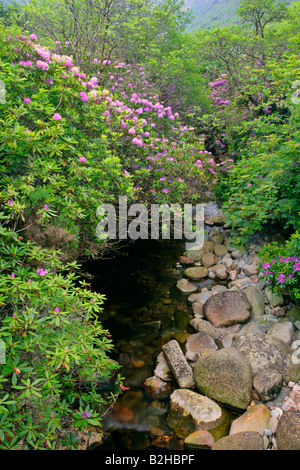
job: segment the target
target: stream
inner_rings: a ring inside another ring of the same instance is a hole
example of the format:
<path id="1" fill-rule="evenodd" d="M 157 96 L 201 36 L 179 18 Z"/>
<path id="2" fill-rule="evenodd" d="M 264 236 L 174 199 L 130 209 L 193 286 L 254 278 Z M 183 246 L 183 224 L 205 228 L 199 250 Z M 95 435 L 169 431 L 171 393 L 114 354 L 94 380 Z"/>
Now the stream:
<path id="1" fill-rule="evenodd" d="M 188 304 L 187 297 L 176 288 L 176 283 L 182 276 L 182 268 L 178 262 L 185 249 L 185 242 L 181 240 L 160 241 L 154 240 L 137 240 L 134 244 L 121 251 L 114 259 L 88 262 L 83 269 L 94 277 L 91 282 L 92 289 L 106 296 L 101 321 L 104 327 L 108 329 L 112 337 L 115 348 L 111 357 L 119 362 L 122 366 L 121 374 L 124 386 L 129 388 L 118 399 L 112 410 L 104 418 L 102 423 L 104 435 L 103 445 L 98 450 L 135 450 L 159 448 L 174 449 L 183 449 L 183 441 L 178 439 L 170 429 L 164 417 L 168 409 L 169 401 L 168 397 L 160 400 L 150 398 L 145 392 L 143 385 L 146 379 L 153 376 L 157 358 L 163 345 L 172 339 L 176 339 L 183 348 L 187 338 L 195 330 L 188 324 L 193 317 L 191 308 Z M 199 288 L 206 287 L 210 288 L 215 282 L 210 278 L 196 284 Z M 216 207 L 212 204 L 206 204 L 206 216 L 217 212 Z"/>

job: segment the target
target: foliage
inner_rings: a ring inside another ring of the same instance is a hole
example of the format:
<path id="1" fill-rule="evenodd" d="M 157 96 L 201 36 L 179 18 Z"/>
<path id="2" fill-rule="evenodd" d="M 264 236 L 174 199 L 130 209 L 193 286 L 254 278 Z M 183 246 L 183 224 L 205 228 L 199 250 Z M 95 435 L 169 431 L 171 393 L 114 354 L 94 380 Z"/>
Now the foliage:
<path id="1" fill-rule="evenodd" d="M 63 265 L 58 259 L 58 252 L 42 249 L 30 241 L 25 242 L 19 234 L 6 227 L 10 219 L 2 213 L 0 248 L 2 257 L 0 268 L 0 308 L 1 322 L 0 339 L 5 349 L 5 360 L 0 363 L 0 408 L 1 416 L 0 449 L 15 449 L 21 446 L 25 449 L 53 449 L 59 447 L 62 436 L 91 427 L 99 427 L 106 406 L 116 399 L 121 381 L 117 380 L 110 394 L 104 396 L 99 389 L 102 380 L 109 378 L 118 367 L 116 363 L 110 360 L 108 355 L 113 346 L 107 330 L 103 329 L 97 318 L 101 312 L 104 298 L 100 294 L 91 292 L 87 283 L 79 281 L 74 272 L 78 266 L 74 263 Z"/>
<path id="2" fill-rule="evenodd" d="M 296 231 L 287 242 L 285 246 L 280 246 L 276 244 L 268 245 L 260 252 L 261 266 L 266 279 L 274 292 L 278 292 L 290 295 L 292 299 L 299 302 L 300 296 L 300 232 Z"/>

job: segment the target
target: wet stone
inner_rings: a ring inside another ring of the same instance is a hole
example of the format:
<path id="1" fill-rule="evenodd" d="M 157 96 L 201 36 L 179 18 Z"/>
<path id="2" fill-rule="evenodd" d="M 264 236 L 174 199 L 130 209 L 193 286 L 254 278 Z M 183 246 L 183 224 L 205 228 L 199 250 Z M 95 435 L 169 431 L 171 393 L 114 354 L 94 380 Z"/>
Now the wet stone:
<path id="1" fill-rule="evenodd" d="M 199 359 L 199 352 L 203 349 L 207 348 L 208 349 L 216 350 L 218 349 L 216 344 L 212 338 L 208 333 L 203 331 L 196 333 L 189 336 L 186 343 L 186 352 L 185 356 L 187 360 L 195 362 Z"/>
<path id="2" fill-rule="evenodd" d="M 184 355 L 177 341 L 176 340 L 172 340 L 165 344 L 162 348 L 165 358 L 174 377 L 178 384 L 180 388 L 193 388 L 194 386 L 193 372 Z"/>

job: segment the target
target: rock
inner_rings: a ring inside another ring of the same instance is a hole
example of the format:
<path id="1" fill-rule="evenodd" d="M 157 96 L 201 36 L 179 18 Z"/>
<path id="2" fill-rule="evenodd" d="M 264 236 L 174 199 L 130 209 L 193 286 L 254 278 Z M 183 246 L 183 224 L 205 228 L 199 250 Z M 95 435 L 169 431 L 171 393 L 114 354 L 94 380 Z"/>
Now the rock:
<path id="1" fill-rule="evenodd" d="M 268 301 L 271 306 L 272 304 L 272 307 L 275 307 L 284 305 L 284 299 L 282 295 L 281 294 L 272 292 L 271 289 L 267 288 L 265 290 L 265 294 Z"/>
<path id="2" fill-rule="evenodd" d="M 249 277 L 245 277 L 243 278 L 237 279 L 233 281 L 230 282 L 229 286 L 232 287 L 238 287 L 240 289 L 247 286 L 251 285 L 252 283 L 251 279 Z"/>
<path id="3" fill-rule="evenodd" d="M 224 235 L 219 231 L 221 230 L 215 229 L 211 229 L 209 233 L 209 235 L 208 239 L 211 241 L 212 241 L 217 244 L 222 244 L 224 240 Z M 227 250 L 226 251 L 227 253 Z"/>
<path id="4" fill-rule="evenodd" d="M 279 420 L 279 418 L 275 416 L 271 416 L 269 424 L 269 429 L 271 430 L 272 434 L 275 434 L 278 426 Z"/>
<path id="5" fill-rule="evenodd" d="M 114 405 L 113 412 L 114 412 L 113 416 L 116 421 L 124 423 L 128 423 L 133 421 L 134 417 L 134 413 L 132 409 L 127 406 L 121 406 L 123 407 L 115 406 Z"/>
<path id="6" fill-rule="evenodd" d="M 228 326 L 247 321 L 250 316 L 251 306 L 245 294 L 239 291 L 229 291 L 227 290 L 211 297 L 206 301 L 203 308 L 203 312 L 206 318 L 216 327 Z"/>
<path id="7" fill-rule="evenodd" d="M 185 275 L 192 280 L 196 281 L 199 280 L 200 280 L 208 276 L 208 269 L 205 267 L 190 267 L 192 268 L 187 268 L 184 272 Z"/>
<path id="8" fill-rule="evenodd" d="M 233 336 L 231 335 L 226 335 L 221 341 L 223 348 L 227 348 L 232 346 L 233 340 Z"/>
<path id="9" fill-rule="evenodd" d="M 180 263 L 183 264 L 192 264 L 194 263 L 194 259 L 190 257 L 182 256 L 180 258 Z"/>
<path id="10" fill-rule="evenodd" d="M 197 289 L 197 287 L 189 282 L 187 279 L 180 279 L 177 283 L 177 288 L 183 293 L 191 293 L 196 291 Z"/>
<path id="11" fill-rule="evenodd" d="M 203 315 L 203 303 L 200 301 L 194 301 L 192 305 L 192 310 L 195 317 L 202 317 Z"/>
<path id="12" fill-rule="evenodd" d="M 279 450 L 300 450 L 300 413 L 296 412 L 285 412 L 280 419 L 278 425 L 276 435 Z"/>
<path id="13" fill-rule="evenodd" d="M 190 449 L 210 449 L 214 443 L 215 441 L 212 435 L 209 431 L 203 430 L 199 430 L 191 434 L 186 438 L 184 442 L 185 448 Z"/>
<path id="14" fill-rule="evenodd" d="M 216 257 L 213 253 L 205 253 L 202 258 L 202 262 L 203 266 L 207 267 L 207 268 L 215 264 L 216 264 L 218 259 Z"/>
<path id="15" fill-rule="evenodd" d="M 184 256 L 188 258 L 191 258 L 194 262 L 201 261 L 202 256 L 207 252 L 207 250 L 203 248 L 202 249 L 194 250 L 189 250 L 184 253 Z"/>
<path id="16" fill-rule="evenodd" d="M 236 348 L 246 355 L 252 367 L 253 374 L 256 374 L 263 369 L 271 367 L 278 370 L 283 376 L 285 382 L 292 380 L 298 381 L 300 378 L 300 365 L 292 363 L 292 350 L 284 343 L 280 340 L 266 334 L 259 333 L 257 334 L 244 335 L 235 339 L 233 345 Z"/>
<path id="17" fill-rule="evenodd" d="M 162 347 L 163 353 L 171 371 L 179 387 L 184 389 L 189 388 L 193 388 L 194 386 L 193 372 L 191 367 L 188 363 L 177 341 L 175 340 L 171 340 L 166 344 Z"/>
<path id="18" fill-rule="evenodd" d="M 201 393 L 217 401 L 239 409 L 245 409 L 248 405 L 251 399 L 252 379 L 252 373 L 250 364 L 244 355 L 234 348 L 231 347 L 217 351 L 209 356 L 202 357 L 198 360 L 194 368 L 194 375 L 196 386 Z"/>
<path id="19" fill-rule="evenodd" d="M 210 226 L 216 225 L 219 226 L 220 224 L 220 226 L 224 225 L 225 221 L 225 217 L 221 214 L 217 214 L 213 216 L 208 218 L 205 220 L 205 224 L 209 225 Z"/>
<path id="20" fill-rule="evenodd" d="M 216 344 L 212 338 L 207 332 L 202 331 L 197 333 L 196 333 L 189 336 L 186 343 L 186 352 L 185 356 L 187 360 L 195 362 L 199 359 L 199 351 L 205 348 L 208 349 L 216 350 L 218 349 Z"/>
<path id="21" fill-rule="evenodd" d="M 271 310 L 271 314 L 275 316 L 281 317 L 285 316 L 285 312 L 286 313 L 284 308 L 279 306 L 277 307 L 276 307 Z"/>
<path id="22" fill-rule="evenodd" d="M 212 287 L 211 292 L 215 293 L 219 293 L 223 292 L 227 290 L 227 287 L 222 285 L 216 285 Z"/>
<path id="23" fill-rule="evenodd" d="M 222 267 L 216 271 L 216 277 L 221 280 L 226 280 L 228 278 L 228 274 L 226 268 L 224 267 L 226 266 Z"/>
<path id="24" fill-rule="evenodd" d="M 248 323 L 234 336 L 239 337 L 245 335 L 260 333 L 265 333 L 267 330 L 267 326 L 263 324 L 253 321 L 252 321 Z"/>
<path id="25" fill-rule="evenodd" d="M 296 404 L 290 397 L 286 397 L 283 401 L 281 407 L 281 409 L 285 412 L 299 412 L 298 407 Z"/>
<path id="26" fill-rule="evenodd" d="M 283 378 L 280 372 L 275 369 L 269 368 L 265 368 L 267 369 L 263 369 L 254 376 L 253 382 L 253 386 L 258 394 L 259 398 L 263 401 L 270 401 L 279 395 L 283 384 Z"/>
<path id="27" fill-rule="evenodd" d="M 244 245 L 236 245 L 234 244 L 230 241 L 228 245 L 228 251 L 232 253 L 235 253 L 233 252 L 238 251 L 243 255 L 247 254 L 247 250 Z"/>
<path id="28" fill-rule="evenodd" d="M 298 408 L 300 404 L 300 391 L 298 390 L 292 390 L 289 395 L 289 398 L 291 398 L 297 406 Z"/>
<path id="29" fill-rule="evenodd" d="M 146 394 L 153 399 L 163 399 L 167 397 L 172 393 L 172 389 L 171 384 L 163 381 L 159 378 L 155 376 L 148 378 L 144 383 L 143 389 L 144 388 Z"/>
<path id="30" fill-rule="evenodd" d="M 231 270 L 229 274 L 229 279 L 230 277 L 231 281 L 235 281 L 236 280 L 237 272 L 236 270 Z"/>
<path id="31" fill-rule="evenodd" d="M 174 391 L 170 398 L 170 408 L 167 417 L 167 421 L 170 428 L 174 430 L 175 434 L 180 438 L 185 438 L 195 431 L 204 430 L 209 431 L 213 436 L 215 440 L 222 437 L 228 433 L 229 427 L 229 414 L 219 406 L 219 405 L 209 398 L 201 395 L 190 390 L 184 389 Z"/>
<path id="32" fill-rule="evenodd" d="M 173 377 L 171 371 L 165 358 L 163 353 L 162 352 L 158 355 L 157 360 L 156 367 L 154 371 L 154 375 L 166 382 L 168 382 L 172 381 Z"/>
<path id="33" fill-rule="evenodd" d="M 192 303 L 196 301 L 201 301 L 203 305 L 212 295 L 212 293 L 208 291 L 207 292 L 203 292 L 192 294 L 188 297 L 188 301 Z"/>
<path id="34" fill-rule="evenodd" d="M 264 430 L 269 427 L 269 424 L 271 416 L 270 410 L 266 406 L 262 404 L 258 404 L 253 406 L 252 406 L 242 415 L 238 418 L 232 423 L 230 431 L 230 435 L 231 435 L 243 432 L 252 431 L 259 433 L 263 435 Z"/>
<path id="35" fill-rule="evenodd" d="M 243 254 L 241 251 L 237 250 L 236 250 L 232 252 L 231 251 L 231 255 L 233 259 L 238 259 L 242 258 Z"/>
<path id="36" fill-rule="evenodd" d="M 234 434 L 223 438 L 214 443 L 211 450 L 264 450 L 264 446 L 263 437 L 259 433 L 251 431 L 243 432 Z"/>
<path id="37" fill-rule="evenodd" d="M 264 315 L 264 298 L 262 293 L 260 289 L 255 286 L 251 285 L 247 287 L 242 291 L 245 293 L 250 304 L 252 309 L 251 314 L 251 319 Z"/>
<path id="38" fill-rule="evenodd" d="M 227 250 L 226 246 L 218 243 L 217 242 L 214 246 L 214 254 L 218 257 L 222 257 L 227 254 Z"/>
<path id="39" fill-rule="evenodd" d="M 295 305 L 294 307 L 287 312 L 287 316 L 296 319 L 298 321 L 300 321 L 300 305 Z"/>
<path id="40" fill-rule="evenodd" d="M 268 330 L 267 334 L 284 342 L 285 344 L 290 345 L 292 342 L 294 331 L 293 323 L 289 322 L 282 322 L 284 323 L 279 323 L 275 324 Z"/>
<path id="41" fill-rule="evenodd" d="M 211 323 L 205 320 L 203 320 L 199 318 L 195 318 L 190 321 L 190 325 L 194 328 L 199 332 L 202 331 L 207 333 L 214 339 L 218 339 L 220 335 L 218 329 L 214 327 Z"/>
<path id="42" fill-rule="evenodd" d="M 257 274 L 257 265 L 253 264 L 247 265 L 247 264 L 243 266 L 242 270 L 246 275 L 250 277 L 251 276 L 256 276 Z"/>

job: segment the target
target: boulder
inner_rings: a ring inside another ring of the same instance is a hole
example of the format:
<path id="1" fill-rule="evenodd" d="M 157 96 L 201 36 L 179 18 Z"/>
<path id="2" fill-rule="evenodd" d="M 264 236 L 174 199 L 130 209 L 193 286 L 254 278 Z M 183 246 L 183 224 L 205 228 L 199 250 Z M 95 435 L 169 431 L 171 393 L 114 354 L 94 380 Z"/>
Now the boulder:
<path id="1" fill-rule="evenodd" d="M 252 372 L 250 364 L 246 357 L 235 348 L 230 347 L 219 350 L 212 354 L 199 359 L 195 365 L 194 370 L 194 377 L 197 389 L 203 394 L 217 401 L 238 409 L 246 409 L 251 399 L 252 381 Z"/>
<path id="2" fill-rule="evenodd" d="M 272 326 L 268 331 L 267 334 L 282 341 L 286 344 L 289 345 L 292 343 L 294 331 L 294 327 L 292 322 L 280 322 L 282 323 L 277 323 Z"/>
<path id="3" fill-rule="evenodd" d="M 276 436 L 278 444 L 279 450 L 300 450 L 300 412 L 285 412 L 280 419 L 277 427 Z"/>
<path id="4" fill-rule="evenodd" d="M 241 291 L 230 291 L 228 290 L 212 296 L 204 304 L 203 312 L 206 318 L 216 327 L 228 326 L 247 321 L 250 317 L 251 307 L 246 295 Z"/>
<path id="5" fill-rule="evenodd" d="M 244 289 L 243 292 L 245 293 L 250 304 L 252 309 L 251 314 L 251 319 L 264 315 L 264 298 L 262 293 L 261 290 L 257 287 L 253 285 L 250 285 Z"/>
<path id="6" fill-rule="evenodd" d="M 275 307 L 284 305 L 284 299 L 282 295 L 278 293 L 272 292 L 272 290 L 268 288 L 265 289 L 265 294 L 268 301 L 271 306 Z"/>
<path id="7" fill-rule="evenodd" d="M 211 450 L 264 450 L 264 446 L 263 437 L 259 433 L 255 432 L 247 431 L 249 432 L 243 432 L 224 437 L 212 445 Z"/>
<path id="8" fill-rule="evenodd" d="M 188 436 L 184 441 L 185 448 L 190 449 L 210 449 L 214 443 L 215 441 L 212 435 L 209 431 L 203 430 L 198 430 L 200 431 L 196 431 Z"/>
<path id="9" fill-rule="evenodd" d="M 199 359 L 199 352 L 203 349 L 209 349 L 216 350 L 218 349 L 216 344 L 212 338 L 207 332 L 202 331 L 197 333 L 196 333 L 189 336 L 186 343 L 186 352 L 185 356 L 187 360 L 195 362 Z"/>
<path id="10" fill-rule="evenodd" d="M 170 408 L 167 415 L 167 421 L 170 428 L 174 430 L 175 434 L 180 438 L 186 438 L 192 433 L 199 430 L 205 430 L 210 432 L 216 440 L 228 434 L 230 421 L 228 413 L 223 409 L 219 405 L 209 398 L 187 389 L 174 390 L 170 398 Z"/>
<path id="11" fill-rule="evenodd" d="M 193 372 L 191 367 L 188 363 L 180 347 L 178 342 L 175 340 L 171 340 L 162 347 L 163 352 L 164 356 L 173 375 L 180 388 L 193 388 L 194 386 Z"/>
<path id="12" fill-rule="evenodd" d="M 227 254 L 227 250 L 226 246 L 219 243 L 216 243 L 214 246 L 214 254 L 218 257 L 222 257 L 226 255 Z"/>
<path id="13" fill-rule="evenodd" d="M 254 376 L 253 382 L 253 386 L 257 393 L 259 397 L 262 401 L 270 401 L 277 397 L 281 390 L 283 383 L 283 378 L 281 373 L 275 369 L 271 368 L 263 369 Z"/>
<path id="14" fill-rule="evenodd" d="M 262 404 L 256 404 L 256 405 L 249 407 L 247 411 L 233 422 L 230 431 L 230 435 L 243 432 L 252 431 L 257 432 L 263 435 L 264 430 L 269 427 L 269 424 L 271 416 L 270 410 L 266 406 Z"/>
<path id="15" fill-rule="evenodd" d="M 300 364 L 294 364 L 292 356 L 293 350 L 280 340 L 269 335 L 261 333 L 256 334 L 244 335 L 239 337 L 234 340 L 233 346 L 246 355 L 252 367 L 253 374 L 256 374 L 263 369 L 268 368 L 273 368 L 281 372 L 286 383 L 290 381 L 298 381 L 300 378 Z"/>

